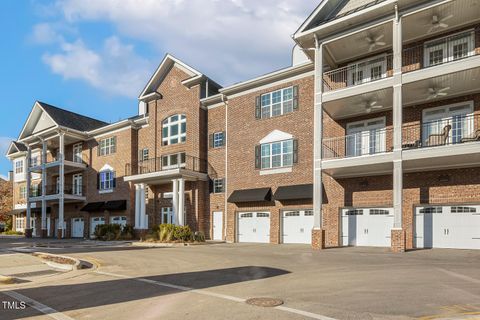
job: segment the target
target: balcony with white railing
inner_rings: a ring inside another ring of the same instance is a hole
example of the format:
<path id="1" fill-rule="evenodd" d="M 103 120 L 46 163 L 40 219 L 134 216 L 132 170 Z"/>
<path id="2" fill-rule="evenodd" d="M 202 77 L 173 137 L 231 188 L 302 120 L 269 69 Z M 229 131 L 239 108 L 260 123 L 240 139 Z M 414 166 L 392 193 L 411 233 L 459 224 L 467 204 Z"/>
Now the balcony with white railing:
<path id="1" fill-rule="evenodd" d="M 323 77 L 324 91 L 325 92 L 333 91 L 368 83 L 391 77 L 393 74 L 393 54 L 389 53 L 390 54 L 383 54 L 369 59 L 351 63 L 346 66 L 325 72 Z"/>
<path id="2" fill-rule="evenodd" d="M 402 71 L 406 73 L 422 69 L 434 67 L 465 59 L 473 56 L 480 55 L 480 27 L 476 27 L 471 29 L 443 37 L 441 36 L 435 38 L 412 46 L 406 46 L 403 51 L 402 58 Z"/>

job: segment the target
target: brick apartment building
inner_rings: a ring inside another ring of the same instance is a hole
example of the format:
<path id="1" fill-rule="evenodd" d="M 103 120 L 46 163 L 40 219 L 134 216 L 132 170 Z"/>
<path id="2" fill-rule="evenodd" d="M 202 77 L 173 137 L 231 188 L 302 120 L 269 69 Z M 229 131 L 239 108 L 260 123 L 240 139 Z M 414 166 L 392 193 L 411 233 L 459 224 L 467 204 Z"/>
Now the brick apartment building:
<path id="1" fill-rule="evenodd" d="M 388 247 L 397 253 L 414 248 L 455 248 L 480 249 L 480 4 L 475 0 L 453 1 L 375 0 L 324 0 L 293 35 L 295 45 L 291 67 L 227 87 L 222 87 L 198 71 L 170 55 L 166 56 L 139 97 L 139 115 L 117 123 L 109 124 L 37 102 L 17 141 L 13 142 L 7 154 L 14 166 L 16 227 L 41 236 L 88 237 L 98 223 L 131 223 L 140 233 L 157 223 L 187 224 L 213 239 L 233 242 L 308 243 L 317 248 L 354 245 Z"/>

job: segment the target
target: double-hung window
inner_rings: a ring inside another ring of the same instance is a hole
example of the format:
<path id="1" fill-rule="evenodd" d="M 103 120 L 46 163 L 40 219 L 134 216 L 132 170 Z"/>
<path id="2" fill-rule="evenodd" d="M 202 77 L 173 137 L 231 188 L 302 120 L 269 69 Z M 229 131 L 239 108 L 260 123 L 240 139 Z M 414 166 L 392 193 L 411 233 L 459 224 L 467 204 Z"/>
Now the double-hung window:
<path id="1" fill-rule="evenodd" d="M 298 93 L 298 87 L 290 87 L 264 94 L 259 97 L 257 103 L 257 118 L 268 118 L 277 116 L 285 114 L 291 112 L 296 108 L 296 104 L 295 100 Z"/>
<path id="2" fill-rule="evenodd" d="M 284 141 L 269 143 L 261 145 L 261 169 L 268 169 L 286 167 L 293 165 L 293 139 Z"/>
<path id="3" fill-rule="evenodd" d="M 24 162 L 23 160 L 19 160 L 15 162 L 15 173 L 18 174 L 22 174 L 24 171 Z"/>
<path id="4" fill-rule="evenodd" d="M 99 190 L 102 191 L 109 191 L 114 189 L 115 185 L 115 172 L 113 171 L 103 171 L 99 173 Z"/>
<path id="5" fill-rule="evenodd" d="M 32 197 L 38 197 L 40 195 L 39 192 L 39 184 L 35 184 L 31 186 L 31 189 Z"/>
<path id="6" fill-rule="evenodd" d="M 165 224 L 170 224 L 174 223 L 173 218 L 174 217 L 173 212 L 173 208 L 171 207 L 162 207 L 161 210 L 162 223 Z"/>
<path id="7" fill-rule="evenodd" d="M 214 179 L 213 182 L 213 191 L 215 194 L 222 193 L 224 192 L 225 188 L 225 179 L 223 178 L 219 179 Z"/>
<path id="8" fill-rule="evenodd" d="M 149 159 L 149 150 L 150 149 L 146 148 L 142 150 L 141 151 L 141 161 L 145 161 Z"/>
<path id="9" fill-rule="evenodd" d="M 178 114 L 170 117 L 164 120 L 162 124 L 162 145 L 166 146 L 167 145 L 171 145 L 186 142 L 186 116 L 182 114 Z"/>
<path id="10" fill-rule="evenodd" d="M 82 196 L 83 178 L 82 174 L 77 174 L 73 175 L 73 195 Z"/>
<path id="11" fill-rule="evenodd" d="M 78 163 L 82 163 L 82 143 L 78 143 L 78 144 L 73 145 L 73 162 Z"/>
<path id="12" fill-rule="evenodd" d="M 225 140 L 225 136 L 224 132 L 215 132 L 214 134 L 213 132 L 212 140 L 213 148 L 219 148 L 225 145 L 224 140 Z"/>
<path id="13" fill-rule="evenodd" d="M 27 197 L 27 190 L 26 186 L 20 186 L 19 191 L 19 197 L 21 200 L 25 200 Z"/>
<path id="14" fill-rule="evenodd" d="M 116 151 L 116 137 L 112 137 L 104 139 L 103 138 L 100 142 L 99 149 L 99 155 L 102 156 L 103 156 L 115 153 Z"/>

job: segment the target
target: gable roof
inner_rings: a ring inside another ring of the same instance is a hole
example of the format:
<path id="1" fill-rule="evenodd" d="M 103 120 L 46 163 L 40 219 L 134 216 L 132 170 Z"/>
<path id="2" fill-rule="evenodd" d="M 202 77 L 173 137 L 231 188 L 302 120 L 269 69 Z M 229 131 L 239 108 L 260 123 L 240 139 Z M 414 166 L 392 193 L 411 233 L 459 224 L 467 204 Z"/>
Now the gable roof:
<path id="1" fill-rule="evenodd" d="M 315 10 L 309 16 L 296 32 L 295 34 L 299 34 L 319 26 L 326 23 L 349 15 L 360 11 L 385 1 L 387 0 L 322 0 Z"/>
<path id="2" fill-rule="evenodd" d="M 8 150 L 7 148 L 6 156 L 7 156 L 20 152 L 25 152 L 27 151 L 27 147 L 22 143 L 17 141 L 12 141 L 10 144 Z"/>
<path id="3" fill-rule="evenodd" d="M 82 115 L 41 102 L 37 102 L 43 109 L 52 119 L 56 123 L 61 126 L 73 129 L 80 131 L 88 131 L 96 129 L 108 125 L 108 123 L 89 117 Z"/>
<path id="4" fill-rule="evenodd" d="M 168 73 L 174 65 L 178 66 L 190 76 L 190 78 L 184 79 L 183 84 L 188 86 L 190 82 L 195 85 L 199 80 L 208 80 L 215 87 L 221 88 L 221 86 L 197 70 L 170 54 L 166 54 L 162 61 L 150 79 L 145 87 L 142 91 L 138 99 L 141 100 L 149 95 L 156 92 L 156 90 L 161 83 L 165 78 Z"/>

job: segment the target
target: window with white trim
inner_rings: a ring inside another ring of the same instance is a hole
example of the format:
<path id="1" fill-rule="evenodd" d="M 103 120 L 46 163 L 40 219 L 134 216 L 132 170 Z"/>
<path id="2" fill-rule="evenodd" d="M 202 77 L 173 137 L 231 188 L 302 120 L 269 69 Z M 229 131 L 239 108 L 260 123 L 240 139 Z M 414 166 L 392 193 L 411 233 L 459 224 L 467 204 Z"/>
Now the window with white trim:
<path id="1" fill-rule="evenodd" d="M 30 167 L 35 167 L 39 165 L 39 160 L 40 156 L 38 155 L 32 155 L 30 161 Z"/>
<path id="2" fill-rule="evenodd" d="M 225 185 L 224 187 L 225 179 L 221 178 L 222 179 L 213 179 L 213 190 L 214 194 L 223 193 L 224 191 Z"/>
<path id="3" fill-rule="evenodd" d="M 150 149 L 146 148 L 142 150 L 141 153 L 141 161 L 145 161 L 149 159 L 149 150 Z"/>
<path id="4" fill-rule="evenodd" d="M 475 54 L 475 38 L 474 31 L 465 32 L 444 38 L 426 42 L 424 46 L 424 58 L 426 67 L 432 66 L 444 63 L 461 59 Z"/>
<path id="5" fill-rule="evenodd" d="M 73 186 L 73 195 L 82 196 L 83 177 L 82 174 L 76 174 L 72 176 Z"/>
<path id="6" fill-rule="evenodd" d="M 21 160 L 17 160 L 15 163 L 15 172 L 16 174 L 20 174 L 24 173 L 24 163 L 23 159 Z"/>
<path id="7" fill-rule="evenodd" d="M 162 169 L 165 170 L 179 168 L 185 167 L 186 159 L 186 154 L 184 153 L 178 153 L 174 154 L 166 155 L 162 156 Z"/>
<path id="8" fill-rule="evenodd" d="M 15 220 L 15 226 L 17 231 L 23 230 L 25 227 L 25 218 L 21 217 L 17 217 Z"/>
<path id="9" fill-rule="evenodd" d="M 22 199 L 23 200 L 27 198 L 27 187 L 25 186 L 20 186 L 19 189 L 19 199 Z"/>
<path id="10" fill-rule="evenodd" d="M 261 145 L 261 169 L 266 169 L 286 167 L 293 165 L 293 139 L 284 141 L 269 143 Z"/>
<path id="11" fill-rule="evenodd" d="M 110 138 L 103 139 L 100 141 L 99 146 L 99 155 L 102 156 L 103 156 L 115 153 L 116 151 L 116 137 L 108 137 Z"/>
<path id="12" fill-rule="evenodd" d="M 176 114 L 164 120 L 162 124 L 162 145 L 166 146 L 167 145 L 171 145 L 186 142 L 186 116 L 183 114 Z"/>
<path id="13" fill-rule="evenodd" d="M 273 117 L 285 114 L 293 111 L 294 107 L 293 96 L 293 87 L 290 87 L 275 91 L 261 95 L 260 99 L 261 107 L 261 119 Z"/>
<path id="14" fill-rule="evenodd" d="M 213 146 L 214 148 L 218 148 L 224 146 L 224 132 L 217 132 L 213 134 Z"/>
<path id="15" fill-rule="evenodd" d="M 162 224 L 172 224 L 173 222 L 173 208 L 171 207 L 162 207 L 161 210 L 161 214 Z"/>
<path id="16" fill-rule="evenodd" d="M 115 173 L 114 171 L 106 170 L 108 171 L 103 171 L 99 173 L 99 190 L 102 191 L 109 191 L 114 189 L 115 185 Z"/>
<path id="17" fill-rule="evenodd" d="M 73 145 L 73 162 L 78 163 L 82 163 L 82 143 L 78 143 Z"/>

